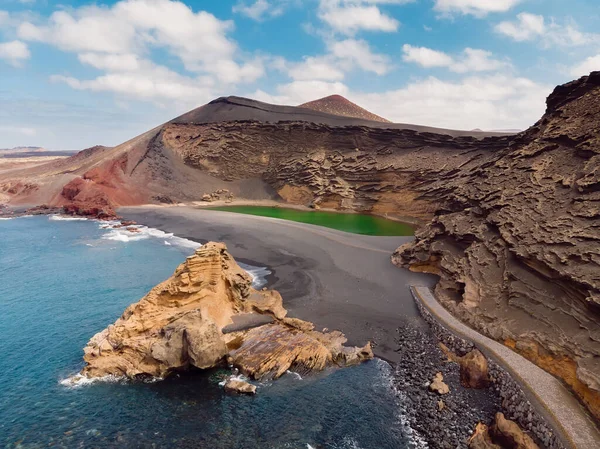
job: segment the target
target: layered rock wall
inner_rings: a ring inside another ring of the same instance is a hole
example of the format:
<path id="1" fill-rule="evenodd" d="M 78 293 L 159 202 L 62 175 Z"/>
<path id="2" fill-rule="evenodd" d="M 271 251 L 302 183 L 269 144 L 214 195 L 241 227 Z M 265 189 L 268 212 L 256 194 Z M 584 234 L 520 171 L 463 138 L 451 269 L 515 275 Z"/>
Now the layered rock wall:
<path id="1" fill-rule="evenodd" d="M 446 192 L 432 222 L 418 232 L 416 241 L 398 249 L 393 257 L 394 263 L 420 271 L 434 272 L 441 277 L 435 293 L 447 308 L 466 322 L 494 339 L 504 342 L 548 371 L 563 379 L 600 420 L 600 71 L 589 76 L 556 89 L 548 99 L 548 109 L 543 118 L 504 149 L 484 155 L 472 166 L 458 170 L 453 177 L 445 177 L 416 189 L 425 196 Z"/>

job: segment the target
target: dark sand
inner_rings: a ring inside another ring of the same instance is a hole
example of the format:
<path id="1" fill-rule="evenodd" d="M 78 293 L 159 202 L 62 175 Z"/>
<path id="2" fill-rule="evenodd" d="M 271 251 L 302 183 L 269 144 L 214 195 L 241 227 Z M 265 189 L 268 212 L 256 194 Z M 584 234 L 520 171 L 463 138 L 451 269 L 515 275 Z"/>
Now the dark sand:
<path id="1" fill-rule="evenodd" d="M 339 329 L 347 335 L 350 344 L 363 345 L 369 340 L 373 342 L 375 355 L 394 362 L 399 360 L 394 341 L 397 328 L 408 320 L 421 320 L 408 287 L 409 284 L 433 286 L 437 280 L 434 276 L 414 273 L 394 266 L 389 259 L 393 251 L 413 237 L 381 237 L 357 235 L 311 225 L 271 218 L 183 207 L 130 207 L 120 209 L 119 213 L 126 219 L 199 242 L 224 241 L 236 260 L 254 265 L 268 266 L 275 274 L 270 277 L 268 287 L 280 291 L 290 316 L 314 322 L 317 328 Z"/>

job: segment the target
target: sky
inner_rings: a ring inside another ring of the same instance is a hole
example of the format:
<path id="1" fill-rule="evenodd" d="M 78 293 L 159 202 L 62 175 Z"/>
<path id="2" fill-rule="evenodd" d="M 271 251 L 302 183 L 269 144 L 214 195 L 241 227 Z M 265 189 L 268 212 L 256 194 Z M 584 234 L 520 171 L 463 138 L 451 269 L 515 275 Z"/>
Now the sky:
<path id="1" fill-rule="evenodd" d="M 336 93 L 392 121 L 458 129 L 525 129 L 537 121 L 545 111 L 545 99 L 555 86 L 600 69 L 600 3 L 596 0 L 224 0 L 213 1 L 129 0 L 91 2 L 78 0 L 0 0 L 0 149 L 28 144 L 53 149 L 81 149 L 99 144 L 113 146 L 220 96 L 239 95 L 272 103 L 296 105 Z"/>

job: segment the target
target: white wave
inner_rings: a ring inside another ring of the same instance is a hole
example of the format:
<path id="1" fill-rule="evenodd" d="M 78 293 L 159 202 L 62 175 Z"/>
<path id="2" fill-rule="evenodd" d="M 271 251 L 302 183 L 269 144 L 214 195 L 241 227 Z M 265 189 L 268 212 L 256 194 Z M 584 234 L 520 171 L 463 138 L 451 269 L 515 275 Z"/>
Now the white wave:
<path id="1" fill-rule="evenodd" d="M 380 374 L 380 381 L 375 385 L 383 388 L 392 390 L 398 402 L 398 411 L 396 418 L 399 425 L 408 439 L 409 449 L 429 449 L 428 443 L 419 432 L 411 427 L 407 412 L 408 398 L 405 392 L 398 389 L 394 380 L 392 366 L 387 362 L 381 359 L 376 358 L 371 363 L 376 363 Z"/>
<path id="2" fill-rule="evenodd" d="M 252 287 L 258 290 L 268 283 L 266 277 L 272 273 L 267 267 L 262 267 L 254 266 L 238 262 L 238 265 L 243 269 L 251 276 L 252 280 Z"/>
<path id="3" fill-rule="evenodd" d="M 12 219 L 28 218 L 33 217 L 33 215 L 16 215 L 18 216 L 4 217 L 0 217 L 0 220 L 3 221 L 14 220 Z"/>
<path id="4" fill-rule="evenodd" d="M 235 374 L 230 376 L 218 383 L 219 386 L 223 386 L 230 380 L 237 380 L 245 382 L 249 382 L 249 378 L 241 374 Z"/>
<path id="5" fill-rule="evenodd" d="M 164 244 L 170 246 L 176 246 L 181 248 L 194 250 L 202 246 L 202 244 L 191 240 L 175 236 L 173 233 L 167 233 L 161 230 L 140 225 L 135 225 L 123 227 L 120 222 L 103 222 L 100 226 L 101 229 L 110 230 L 101 239 L 129 243 L 153 238 L 163 240 Z"/>
<path id="6" fill-rule="evenodd" d="M 55 215 L 51 215 L 48 220 L 55 221 L 87 221 L 90 219 L 83 217 L 75 217 L 67 216 Z"/>
<path id="7" fill-rule="evenodd" d="M 65 379 L 59 381 L 60 384 L 68 388 L 80 388 L 86 386 L 92 385 L 98 383 L 125 383 L 127 380 L 127 378 L 123 376 L 108 375 L 100 377 L 94 378 L 89 378 L 79 373 Z"/>
<path id="8" fill-rule="evenodd" d="M 297 380 L 303 380 L 303 379 L 300 374 L 289 370 L 286 371 L 287 374 L 295 376 Z"/>

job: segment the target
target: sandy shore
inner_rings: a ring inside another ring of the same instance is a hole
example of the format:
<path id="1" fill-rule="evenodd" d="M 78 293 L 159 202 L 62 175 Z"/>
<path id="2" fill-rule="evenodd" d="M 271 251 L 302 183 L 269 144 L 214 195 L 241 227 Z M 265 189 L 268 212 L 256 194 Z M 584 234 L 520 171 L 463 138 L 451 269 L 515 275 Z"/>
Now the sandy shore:
<path id="1" fill-rule="evenodd" d="M 390 261 L 391 254 L 400 245 L 408 241 L 413 237 L 380 237 L 357 235 L 306 224 L 277 219 L 186 207 L 131 207 L 118 210 L 123 217 L 182 237 L 201 242 L 212 241 L 224 241 L 236 260 L 254 265 L 267 265 L 273 272 L 268 286 L 279 291 L 291 316 L 314 322 L 318 328 L 339 329 L 347 335 L 351 344 L 362 345 L 371 340 L 376 355 L 393 362 L 399 359 L 394 342 L 397 328 L 407 319 L 420 319 L 408 286 L 413 285 L 433 286 L 437 280 L 433 276 L 414 273 L 393 266 Z"/>

